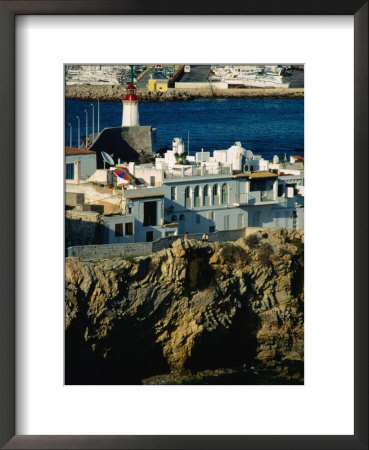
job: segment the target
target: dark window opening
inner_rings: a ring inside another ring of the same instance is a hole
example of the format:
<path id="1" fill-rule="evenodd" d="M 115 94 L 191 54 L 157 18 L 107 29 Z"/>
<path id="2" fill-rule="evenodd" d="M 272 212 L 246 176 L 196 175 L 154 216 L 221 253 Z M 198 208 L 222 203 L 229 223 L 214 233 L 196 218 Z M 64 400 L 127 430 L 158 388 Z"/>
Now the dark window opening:
<path id="1" fill-rule="evenodd" d="M 70 180 L 74 179 L 74 163 L 70 163 L 66 164 L 66 179 Z"/>
<path id="2" fill-rule="evenodd" d="M 152 242 L 153 240 L 153 231 L 150 231 L 146 232 L 146 242 Z"/>
<path id="3" fill-rule="evenodd" d="M 263 191 L 267 190 L 267 185 L 265 180 L 252 180 L 250 184 L 250 191 Z"/>
<path id="4" fill-rule="evenodd" d="M 153 202 L 145 202 L 144 205 L 144 221 L 143 225 L 146 226 L 152 225 L 153 226 L 157 225 L 157 206 L 155 201 L 151 201 Z"/>
<path id="5" fill-rule="evenodd" d="M 282 196 L 284 191 L 283 186 L 282 184 L 278 184 L 278 197 L 281 197 Z"/>
<path id="6" fill-rule="evenodd" d="M 125 224 L 125 235 L 133 235 L 133 223 L 131 222 Z"/>
<path id="7" fill-rule="evenodd" d="M 222 199 L 221 201 L 224 205 L 224 203 L 228 203 L 228 188 L 227 184 L 223 184 L 222 187 Z"/>
<path id="8" fill-rule="evenodd" d="M 123 224 L 121 223 L 117 224 L 115 224 L 115 237 L 118 237 L 123 236 Z"/>
<path id="9" fill-rule="evenodd" d="M 200 191 L 199 186 L 196 186 L 194 190 L 194 204 L 195 208 L 196 206 L 200 206 Z"/>

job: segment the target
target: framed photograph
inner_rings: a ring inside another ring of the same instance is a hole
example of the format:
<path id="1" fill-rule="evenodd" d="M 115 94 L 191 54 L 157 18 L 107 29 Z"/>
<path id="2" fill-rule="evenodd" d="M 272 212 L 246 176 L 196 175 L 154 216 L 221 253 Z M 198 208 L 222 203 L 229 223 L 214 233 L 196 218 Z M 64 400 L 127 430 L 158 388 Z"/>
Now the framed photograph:
<path id="1" fill-rule="evenodd" d="M 166 64 L 66 65 L 65 138 L 66 188 L 66 311 L 65 384 L 70 385 L 102 384 L 197 385 L 294 385 L 304 383 L 304 236 L 304 66 L 297 64 Z"/>
<path id="2" fill-rule="evenodd" d="M 7 448 L 367 448 L 367 176 L 368 5 L 364 1 L 322 2 L 318 6 L 305 2 L 249 3 L 226 10 L 225 5 L 128 5 L 124 2 L 8 2 L 1 2 L 1 129 L 4 146 L 1 183 L 14 214 L 4 214 L 2 239 L 1 368 L 1 445 Z M 260 83 L 280 83 L 279 89 L 297 97 L 302 79 L 303 97 L 288 100 L 282 91 L 277 102 L 262 97 Z M 192 100 L 163 102 L 169 95 L 186 96 Z M 252 272 L 266 281 L 262 287 L 253 284 Z M 185 261 L 183 280 L 180 284 L 179 261 Z M 120 249 L 118 260 L 108 253 Z M 107 97 L 95 93 L 104 88 Z"/>

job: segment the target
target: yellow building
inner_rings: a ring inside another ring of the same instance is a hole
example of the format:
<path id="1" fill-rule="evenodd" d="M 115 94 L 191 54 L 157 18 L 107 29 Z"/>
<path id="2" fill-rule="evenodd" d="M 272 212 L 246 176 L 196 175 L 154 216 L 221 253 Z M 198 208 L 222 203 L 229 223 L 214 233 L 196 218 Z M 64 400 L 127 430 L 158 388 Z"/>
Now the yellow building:
<path id="1" fill-rule="evenodd" d="M 152 92 L 159 91 L 165 92 L 168 88 L 168 79 L 149 79 L 148 82 L 147 86 L 148 90 Z"/>

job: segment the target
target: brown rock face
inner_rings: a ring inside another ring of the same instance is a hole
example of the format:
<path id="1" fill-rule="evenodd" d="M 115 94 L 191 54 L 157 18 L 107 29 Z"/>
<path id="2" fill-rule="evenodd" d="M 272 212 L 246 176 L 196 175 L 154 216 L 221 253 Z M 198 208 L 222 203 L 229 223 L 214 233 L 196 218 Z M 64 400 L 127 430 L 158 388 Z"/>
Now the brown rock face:
<path id="1" fill-rule="evenodd" d="M 66 384 L 137 384 L 145 378 L 160 374 L 191 375 L 205 371 L 223 368 L 249 368 L 253 366 L 285 380 L 303 380 L 303 231 L 291 233 L 285 230 L 272 230 L 262 234 L 256 234 L 232 243 L 201 243 L 195 240 L 175 241 L 172 246 L 148 257 L 94 261 L 82 261 L 75 258 L 66 258 Z"/>

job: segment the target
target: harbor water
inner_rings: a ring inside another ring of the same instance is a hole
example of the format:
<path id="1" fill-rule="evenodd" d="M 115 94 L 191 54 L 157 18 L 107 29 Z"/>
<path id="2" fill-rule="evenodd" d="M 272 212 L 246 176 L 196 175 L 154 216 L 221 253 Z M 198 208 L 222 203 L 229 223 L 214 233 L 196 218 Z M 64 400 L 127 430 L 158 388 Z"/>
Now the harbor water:
<path id="1" fill-rule="evenodd" d="M 148 102 L 139 104 L 140 125 L 151 125 L 157 129 L 155 151 L 166 147 L 171 148 L 171 143 L 174 137 L 182 137 L 187 148 L 189 142 L 190 155 L 201 150 L 210 151 L 229 148 L 236 141 L 240 141 L 243 147 L 263 156 L 267 159 L 272 159 L 275 154 L 282 158 L 286 154 L 288 159 L 290 155 L 304 156 L 304 99 L 289 99 L 263 98 L 247 99 L 230 98 L 226 99 L 201 99 L 173 102 Z M 98 102 L 66 99 L 65 104 L 65 145 L 70 146 L 70 128 L 72 132 L 72 146 L 77 147 L 78 143 L 78 122 L 76 116 L 80 116 L 80 138 L 86 134 L 86 109 L 88 116 L 88 133 L 92 134 L 92 117 L 94 117 L 94 131 L 96 136 L 98 129 Z M 122 116 L 122 102 L 100 102 L 100 131 L 107 127 L 116 127 L 121 126 Z"/>

